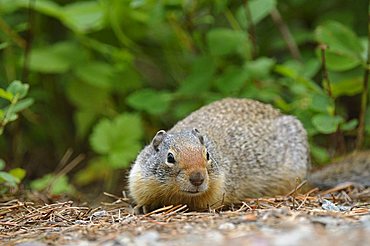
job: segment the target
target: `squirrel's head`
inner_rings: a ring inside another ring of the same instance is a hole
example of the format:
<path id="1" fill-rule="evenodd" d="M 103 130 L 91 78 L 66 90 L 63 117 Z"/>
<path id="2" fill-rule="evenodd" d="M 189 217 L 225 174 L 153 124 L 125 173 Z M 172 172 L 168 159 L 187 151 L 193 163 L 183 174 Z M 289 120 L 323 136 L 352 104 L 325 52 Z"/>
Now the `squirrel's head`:
<path id="1" fill-rule="evenodd" d="M 210 179 L 215 171 L 215 162 L 208 151 L 205 137 L 204 137 L 196 128 L 173 133 L 168 133 L 163 130 L 157 132 L 151 143 L 152 153 L 153 155 L 150 162 L 156 164 L 152 166 L 152 172 L 161 183 L 163 183 L 164 188 L 169 188 L 180 193 L 180 194 L 190 196 L 195 196 L 203 194 L 209 187 Z"/>

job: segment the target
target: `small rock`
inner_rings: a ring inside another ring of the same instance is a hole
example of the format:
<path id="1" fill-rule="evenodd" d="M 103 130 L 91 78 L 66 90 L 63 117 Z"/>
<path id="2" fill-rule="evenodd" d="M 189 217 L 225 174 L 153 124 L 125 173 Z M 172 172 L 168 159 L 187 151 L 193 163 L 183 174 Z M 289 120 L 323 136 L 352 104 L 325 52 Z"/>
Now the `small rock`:
<path id="1" fill-rule="evenodd" d="M 339 212 L 340 210 L 340 208 L 333 203 L 327 200 L 323 199 L 322 205 L 321 205 L 324 210 L 331 211 L 335 211 Z"/>
<path id="2" fill-rule="evenodd" d="M 136 238 L 135 241 L 135 245 L 144 245 L 142 246 L 151 245 L 158 245 L 158 241 L 160 236 L 158 232 L 153 230 L 151 231 L 147 231 L 141 235 Z"/>
<path id="3" fill-rule="evenodd" d="M 90 216 L 93 217 L 102 217 L 107 216 L 107 212 L 105 210 L 102 210 L 95 212 Z"/>
<path id="4" fill-rule="evenodd" d="M 218 229 L 223 230 L 231 230 L 235 229 L 236 226 L 232 223 L 228 222 L 222 224 L 220 224 L 218 228 Z"/>

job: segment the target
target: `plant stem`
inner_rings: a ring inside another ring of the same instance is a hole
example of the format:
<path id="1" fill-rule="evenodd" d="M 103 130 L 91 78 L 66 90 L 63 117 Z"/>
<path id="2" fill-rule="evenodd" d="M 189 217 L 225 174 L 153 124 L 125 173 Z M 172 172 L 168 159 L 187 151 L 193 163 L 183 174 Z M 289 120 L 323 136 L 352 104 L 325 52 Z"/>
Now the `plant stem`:
<path id="1" fill-rule="evenodd" d="M 256 58 L 257 54 L 257 45 L 255 31 L 255 27 L 252 18 L 251 12 L 249 7 L 248 0 L 244 0 L 245 9 L 248 26 L 248 36 L 252 43 L 252 60 Z"/>
<path id="2" fill-rule="evenodd" d="M 24 50 L 24 58 L 22 76 L 22 81 L 27 81 L 28 83 L 28 79 L 29 69 L 28 71 L 29 64 L 30 54 L 32 47 L 33 36 L 34 20 L 34 15 L 35 1 L 37 0 L 31 0 L 29 1 L 28 14 L 28 25 L 29 25 L 26 38 Z"/>
<path id="3" fill-rule="evenodd" d="M 319 49 L 320 47 L 321 52 L 322 68 L 322 85 L 326 90 L 329 97 L 332 98 L 332 94 L 330 82 L 326 66 L 326 54 L 325 52 L 327 48 L 328 47 L 324 44 L 320 44 Z"/>
<path id="4" fill-rule="evenodd" d="M 281 14 L 280 13 L 277 8 L 274 8 L 271 12 L 270 14 L 273 20 L 280 32 L 284 40 L 287 45 L 289 51 L 294 59 L 301 61 L 301 55 L 297 45 L 287 25 L 282 18 Z"/>
<path id="5" fill-rule="evenodd" d="M 368 21 L 368 40 L 367 55 L 367 59 L 364 76 L 363 87 L 361 98 L 361 105 L 359 119 L 359 124 L 358 128 L 357 137 L 356 147 L 357 149 L 361 149 L 362 148 L 364 144 L 365 128 L 365 118 L 367 109 L 368 95 L 368 82 L 369 78 L 370 62 L 370 4 L 369 2 Z"/>

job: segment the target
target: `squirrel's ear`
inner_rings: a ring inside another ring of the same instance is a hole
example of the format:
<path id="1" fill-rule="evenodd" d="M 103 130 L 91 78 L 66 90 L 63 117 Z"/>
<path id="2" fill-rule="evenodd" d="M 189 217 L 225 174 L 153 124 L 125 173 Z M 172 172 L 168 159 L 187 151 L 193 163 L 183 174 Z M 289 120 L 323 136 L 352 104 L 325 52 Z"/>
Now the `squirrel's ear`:
<path id="1" fill-rule="evenodd" d="M 196 137 L 198 137 L 201 144 L 204 145 L 204 139 L 203 134 L 202 136 L 198 129 L 194 128 L 193 127 L 192 132 Z"/>
<path id="2" fill-rule="evenodd" d="M 158 151 L 158 147 L 163 140 L 166 134 L 166 131 L 162 130 L 161 130 L 157 132 L 152 141 L 152 145 L 155 150 Z"/>

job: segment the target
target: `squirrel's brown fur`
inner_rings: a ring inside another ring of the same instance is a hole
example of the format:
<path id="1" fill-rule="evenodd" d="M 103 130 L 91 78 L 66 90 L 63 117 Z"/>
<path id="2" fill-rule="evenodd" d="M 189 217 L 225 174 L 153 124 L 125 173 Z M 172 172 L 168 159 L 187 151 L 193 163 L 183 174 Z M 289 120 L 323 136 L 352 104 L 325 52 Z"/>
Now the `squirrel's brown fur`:
<path id="1" fill-rule="evenodd" d="M 310 163 L 306 132 L 300 122 L 295 117 L 284 115 L 270 105 L 252 100 L 227 98 L 210 104 L 201 108 L 179 122 L 167 132 L 162 130 L 157 133 L 152 142 L 143 149 L 138 156 L 131 170 L 129 178 L 129 185 L 130 193 L 138 208 L 143 208 L 144 212 L 166 205 L 177 204 L 187 204 L 190 209 L 198 210 L 239 202 L 247 197 L 255 197 L 267 195 L 285 194 L 293 189 L 300 180 L 306 179 Z"/>
<path id="2" fill-rule="evenodd" d="M 148 210 L 171 204 L 186 204 L 192 209 L 204 209 L 210 206 L 217 206 L 237 202 L 246 197 L 277 194 L 287 192 L 295 186 L 298 179 L 305 179 L 309 165 L 309 154 L 305 130 L 297 119 L 291 116 L 285 116 L 271 106 L 256 101 L 244 99 L 224 99 L 203 107 L 176 124 L 172 129 L 167 132 L 161 131 L 154 137 L 152 143 L 144 148 L 137 158 L 130 173 L 129 182 L 130 193 L 139 207 L 143 207 Z M 173 163 L 168 163 L 169 152 L 174 158 Z"/>

